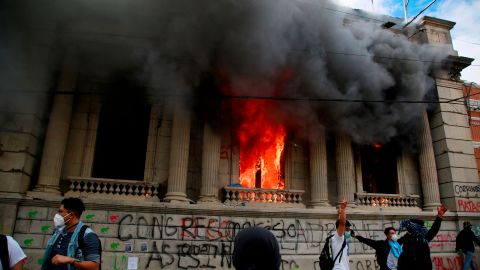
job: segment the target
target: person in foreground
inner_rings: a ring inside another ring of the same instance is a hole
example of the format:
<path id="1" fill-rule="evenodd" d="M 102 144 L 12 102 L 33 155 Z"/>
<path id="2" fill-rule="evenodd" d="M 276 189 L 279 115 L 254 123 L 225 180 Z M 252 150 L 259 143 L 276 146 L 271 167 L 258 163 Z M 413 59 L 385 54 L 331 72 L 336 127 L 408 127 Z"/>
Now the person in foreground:
<path id="1" fill-rule="evenodd" d="M 398 258 L 402 252 L 402 248 L 398 240 L 398 236 L 394 227 L 388 227 L 383 231 L 387 238 L 384 240 L 374 240 L 370 239 L 357 235 L 352 231 L 352 237 L 355 237 L 360 242 L 365 244 L 373 248 L 376 252 L 377 263 L 379 264 L 381 270 L 397 270 Z"/>
<path id="2" fill-rule="evenodd" d="M 10 236 L 0 234 L 0 270 L 22 270 L 27 257 L 18 243 Z"/>
<path id="3" fill-rule="evenodd" d="M 457 235 L 456 242 L 456 252 L 462 251 L 464 255 L 464 263 L 463 270 L 467 270 L 471 267 L 474 270 L 476 270 L 475 262 L 473 260 L 473 256 L 475 249 L 473 242 L 480 246 L 480 240 L 475 235 L 471 229 L 472 226 L 470 222 L 463 222 L 463 230 Z"/>
<path id="4" fill-rule="evenodd" d="M 50 240 L 48 241 L 46 250 L 43 257 L 42 270 L 99 270 L 101 261 L 101 246 L 98 236 L 87 226 L 80 221 L 81 214 L 85 209 L 83 202 L 77 198 L 65 198 L 61 203 L 58 212 L 54 218 L 55 230 Z"/>
<path id="5" fill-rule="evenodd" d="M 271 232 L 263 228 L 257 227 L 250 227 L 244 229 L 239 232 L 234 241 L 233 264 L 236 270 L 279 270 L 281 262 L 281 257 L 277 240 Z"/>
<path id="6" fill-rule="evenodd" d="M 429 243 L 437 234 L 440 228 L 443 217 L 447 210 L 443 205 L 437 208 L 437 215 L 435 221 L 428 232 L 422 220 L 414 219 L 409 219 L 401 221 L 400 230 L 407 230 L 406 234 L 397 241 L 402 245 L 403 251 L 398 259 L 398 270 L 427 269 L 432 269 L 432 263 L 430 253 Z"/>
<path id="7" fill-rule="evenodd" d="M 346 218 L 346 214 L 345 210 L 347 206 L 347 202 L 348 201 L 344 200 L 340 202 L 337 212 L 338 212 L 338 219 L 336 222 L 336 230 L 333 235 L 331 239 L 332 258 L 336 258 L 339 253 L 341 254 L 338 257 L 334 262 L 333 270 L 349 270 L 349 258 L 348 245 L 349 239 L 351 235 L 350 227 L 351 225 Z"/>

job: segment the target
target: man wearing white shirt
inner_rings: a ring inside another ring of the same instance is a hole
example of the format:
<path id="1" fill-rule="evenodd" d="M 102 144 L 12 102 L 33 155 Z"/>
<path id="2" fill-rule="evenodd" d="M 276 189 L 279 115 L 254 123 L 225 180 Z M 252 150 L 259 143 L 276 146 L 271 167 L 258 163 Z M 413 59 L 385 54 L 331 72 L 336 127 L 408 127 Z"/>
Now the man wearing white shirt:
<path id="1" fill-rule="evenodd" d="M 340 251 L 342 252 L 334 262 L 333 270 L 349 270 L 348 240 L 350 237 L 350 223 L 346 219 L 346 215 L 345 210 L 347 205 L 347 201 L 343 200 L 340 204 L 338 208 L 338 219 L 336 223 L 336 230 L 331 240 L 332 258 L 336 258 Z"/>
<path id="2" fill-rule="evenodd" d="M 0 270 L 23 270 L 23 264 L 27 257 L 23 251 L 20 246 L 12 237 L 4 235 L 0 235 L 0 256 L 2 257 L 0 265 Z M 4 267 L 4 264 L 9 265 Z"/>

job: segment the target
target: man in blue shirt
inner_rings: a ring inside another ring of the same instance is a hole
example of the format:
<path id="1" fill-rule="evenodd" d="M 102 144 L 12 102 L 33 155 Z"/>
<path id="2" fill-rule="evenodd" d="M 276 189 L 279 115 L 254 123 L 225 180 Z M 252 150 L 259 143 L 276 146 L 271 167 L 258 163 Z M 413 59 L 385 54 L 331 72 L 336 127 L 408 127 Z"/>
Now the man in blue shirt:
<path id="1" fill-rule="evenodd" d="M 352 233 L 352 236 L 361 242 L 373 248 L 376 252 L 376 258 L 381 270 L 397 270 L 398 259 L 402 251 L 401 245 L 397 242 L 398 238 L 395 228 L 391 227 L 387 227 L 384 231 L 386 238 L 385 240 L 374 240 L 363 237 Z"/>
<path id="2" fill-rule="evenodd" d="M 65 198 L 61 203 L 58 212 L 54 218 L 55 230 L 53 236 L 48 242 L 46 250 L 43 259 L 42 270 L 72 270 L 76 269 L 85 270 L 99 270 L 101 261 L 101 246 L 98 236 L 87 226 L 80 221 L 80 217 L 85 209 L 83 202 L 77 198 Z"/>

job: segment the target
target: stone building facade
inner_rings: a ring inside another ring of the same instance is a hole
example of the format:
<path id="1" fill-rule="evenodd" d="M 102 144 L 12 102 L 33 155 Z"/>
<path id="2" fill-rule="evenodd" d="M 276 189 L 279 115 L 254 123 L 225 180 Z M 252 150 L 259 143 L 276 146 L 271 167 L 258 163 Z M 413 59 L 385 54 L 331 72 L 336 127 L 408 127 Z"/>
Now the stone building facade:
<path id="1" fill-rule="evenodd" d="M 390 186 L 383 186 L 363 171 L 373 169 L 367 165 L 368 154 L 381 155 L 379 151 L 354 144 L 347 135 L 320 129 L 309 142 L 288 136 L 285 144 L 284 169 L 284 189 L 270 189 L 238 186 L 239 170 L 239 154 L 227 131 L 218 133 L 178 98 L 169 96 L 160 97 L 144 111 L 141 98 L 129 96 L 112 105 L 98 91 L 108 83 L 91 78 L 84 78 L 78 64 L 82 60 L 73 47 L 63 55 L 53 97 L 25 91 L 12 98 L 13 104 L 27 97 L 33 103 L 6 114 L 0 134 L 0 207 L 2 215 L 0 231 L 14 236 L 29 256 L 27 269 L 39 269 L 42 253 L 53 227 L 52 219 L 61 198 L 73 196 L 82 198 L 88 207 L 82 218 L 100 235 L 103 246 L 103 269 L 126 269 L 129 257 L 139 257 L 139 269 L 159 269 L 232 268 L 233 237 L 238 230 L 247 226 L 269 227 L 279 240 L 282 256 L 282 268 L 319 269 L 318 256 L 328 233 L 334 230 L 337 202 L 344 197 L 350 202 L 347 215 L 358 235 L 383 240 L 383 227 L 397 226 L 402 219 L 414 217 L 426 220 L 428 226 L 434 220 L 437 206 L 444 204 L 449 209 L 439 233 L 431 244 L 433 263 L 436 269 L 460 269 L 461 259 L 454 251 L 455 238 L 464 220 L 472 221 L 476 232 L 480 234 L 480 201 L 478 188 L 479 182 L 465 104 L 442 102 L 463 98 L 462 83 L 456 81 L 458 73 L 473 60 L 458 56 L 452 47 L 448 65 L 435 76 L 437 105 L 421 118 L 418 154 L 400 150 L 387 152 L 390 164 L 388 173 Z M 425 16 L 419 25 L 426 30 L 414 35 L 418 42 L 451 45 L 450 31 L 455 23 Z M 351 269 L 375 269 L 374 251 L 354 240 L 350 247 Z M 35 87 L 44 78 L 37 73 L 25 86 L 18 83 L 17 88 Z M 109 121 L 101 120 L 106 107 L 112 111 Z M 136 142 L 134 150 L 121 142 L 129 139 Z M 125 124 L 129 116 L 139 111 L 129 125 Z M 139 132 L 122 130 L 127 126 Z M 119 106 L 118 102 L 138 107 Z M 39 59 L 38 69 L 43 70 Z"/>

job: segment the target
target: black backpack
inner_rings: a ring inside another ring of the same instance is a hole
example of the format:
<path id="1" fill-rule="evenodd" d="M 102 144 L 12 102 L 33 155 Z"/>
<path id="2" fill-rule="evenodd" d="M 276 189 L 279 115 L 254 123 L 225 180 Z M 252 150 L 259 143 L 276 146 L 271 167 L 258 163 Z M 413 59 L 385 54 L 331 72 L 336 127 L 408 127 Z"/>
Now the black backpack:
<path id="1" fill-rule="evenodd" d="M 1 262 L 3 269 L 10 269 L 10 264 L 8 248 L 8 244 L 6 235 L 2 234 L 0 234 L 0 256 Z"/>
<path id="2" fill-rule="evenodd" d="M 84 237 L 86 229 L 90 227 L 86 225 L 83 225 L 79 232 L 78 236 L 78 240 L 79 248 L 83 250 L 81 251 L 83 252 L 85 246 L 84 245 Z M 98 239 L 100 259 L 99 270 L 103 269 L 101 268 L 102 260 L 102 247 L 100 239 Z"/>
<path id="3" fill-rule="evenodd" d="M 343 253 L 343 251 L 346 245 L 346 239 L 344 239 L 342 246 L 340 250 L 334 259 L 331 257 L 329 244 L 330 240 L 333 236 L 334 235 L 331 235 L 326 238 L 326 242 L 319 257 L 320 270 L 329 270 L 333 269 L 335 261 L 340 257 L 340 261 Z"/>

